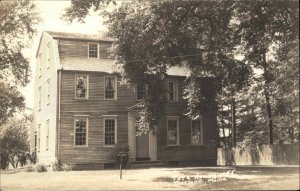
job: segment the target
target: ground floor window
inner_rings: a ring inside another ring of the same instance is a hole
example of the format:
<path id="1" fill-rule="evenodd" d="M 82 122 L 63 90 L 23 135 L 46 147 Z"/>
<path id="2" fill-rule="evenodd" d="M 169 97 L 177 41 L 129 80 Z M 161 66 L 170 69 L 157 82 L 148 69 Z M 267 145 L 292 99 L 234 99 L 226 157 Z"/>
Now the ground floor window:
<path id="1" fill-rule="evenodd" d="M 76 117 L 75 120 L 75 146 L 86 146 L 87 144 L 87 135 L 88 123 L 88 119 L 84 117 Z"/>
<path id="2" fill-rule="evenodd" d="M 104 137 L 105 141 L 105 145 L 114 145 L 116 142 L 116 134 L 117 126 L 117 122 L 116 118 L 105 118 L 104 121 L 105 139 Z"/>
<path id="3" fill-rule="evenodd" d="M 167 144 L 170 145 L 179 145 L 179 119 L 176 117 L 168 117 L 167 120 Z"/>
<path id="4" fill-rule="evenodd" d="M 194 144 L 202 144 L 202 123 L 200 119 L 196 119 L 198 120 L 192 120 L 191 129 L 191 143 Z"/>

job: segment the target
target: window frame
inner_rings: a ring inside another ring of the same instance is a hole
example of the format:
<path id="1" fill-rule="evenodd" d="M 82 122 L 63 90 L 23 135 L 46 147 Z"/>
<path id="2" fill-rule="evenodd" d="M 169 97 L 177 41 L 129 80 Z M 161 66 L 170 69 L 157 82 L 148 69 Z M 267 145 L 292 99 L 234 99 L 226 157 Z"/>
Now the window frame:
<path id="1" fill-rule="evenodd" d="M 46 56 L 46 66 L 48 70 L 50 67 L 50 60 L 51 62 L 50 55 L 50 42 L 47 43 Z"/>
<path id="2" fill-rule="evenodd" d="M 117 77 L 115 76 L 104 76 L 104 100 L 117 100 Z M 113 98 L 106 98 L 106 89 L 105 82 L 106 78 L 116 78 L 114 79 L 115 81 L 114 85 L 115 89 L 115 90 Z"/>
<path id="3" fill-rule="evenodd" d="M 41 62 L 42 64 L 41 60 L 41 56 L 42 58 L 41 53 L 39 53 L 38 56 L 37 61 L 38 59 L 38 65 L 39 69 L 38 73 L 38 77 L 41 78 L 42 73 L 42 69 Z"/>
<path id="4" fill-rule="evenodd" d="M 38 124 L 38 127 L 37 140 L 38 138 L 37 143 L 37 152 L 40 152 L 41 146 L 40 142 L 41 144 L 41 124 Z"/>
<path id="5" fill-rule="evenodd" d="M 47 105 L 51 104 L 50 103 L 50 91 L 51 93 L 50 88 L 50 78 L 48 78 L 47 81 Z"/>
<path id="6" fill-rule="evenodd" d="M 180 137 L 179 128 L 180 130 L 179 125 L 180 125 L 179 122 L 179 116 L 167 116 L 167 125 L 166 123 L 167 129 L 166 127 L 167 131 L 167 146 L 178 146 L 180 145 L 180 141 L 179 139 Z M 168 138 L 169 134 L 168 136 L 169 128 L 169 120 L 175 120 L 177 125 L 176 129 L 177 131 L 177 139 L 176 144 L 169 144 L 169 136 Z"/>
<path id="7" fill-rule="evenodd" d="M 136 101 L 142 101 L 146 99 L 144 98 L 140 99 L 138 97 L 138 85 L 139 85 L 138 83 L 135 87 Z M 148 88 L 148 85 L 146 84 L 144 84 L 145 88 L 145 98 L 146 96 Z"/>
<path id="8" fill-rule="evenodd" d="M 166 82 L 166 90 L 167 94 L 166 98 L 167 96 L 167 101 L 170 102 L 178 102 L 178 80 L 176 79 L 167 79 Z M 170 91 L 169 93 L 169 86 L 168 88 L 169 82 L 173 82 L 173 87 L 176 89 L 172 91 L 174 92 L 175 91 L 175 98 L 174 100 L 170 100 L 169 95 Z"/>
<path id="9" fill-rule="evenodd" d="M 74 91 L 75 95 L 74 94 L 75 98 L 76 99 L 81 100 L 85 100 L 89 99 L 89 75 L 87 74 L 82 75 L 78 74 L 75 74 L 75 93 Z M 80 76 L 85 76 L 86 78 L 86 96 L 84 97 L 77 97 L 77 77 Z"/>
<path id="10" fill-rule="evenodd" d="M 88 42 L 88 58 L 93 58 L 91 59 L 95 58 L 93 59 L 99 59 L 99 47 L 100 49 L 99 44 L 98 42 Z M 93 45 L 91 44 L 96 45 L 97 45 L 97 52 L 96 50 L 97 54 L 97 57 L 90 57 L 90 45 Z"/>
<path id="11" fill-rule="evenodd" d="M 89 130 L 89 115 L 75 115 L 73 116 L 74 120 L 73 128 L 74 134 L 73 138 L 74 140 L 74 148 L 88 147 L 88 138 L 89 132 L 88 134 Z M 84 145 L 76 145 L 76 119 L 85 119 L 86 121 L 86 144 Z"/>
<path id="12" fill-rule="evenodd" d="M 106 147 L 113 147 L 118 143 L 117 136 L 118 138 L 117 133 L 117 129 L 118 125 L 117 124 L 118 120 L 117 119 L 117 115 L 104 115 L 103 118 L 103 145 Z M 107 120 L 114 120 L 115 125 L 114 130 L 115 131 L 114 134 L 114 138 L 115 142 L 114 140 L 115 143 L 113 144 L 109 144 L 109 145 L 105 143 L 105 132 L 106 134 L 105 127 L 106 129 L 105 125 L 105 121 Z"/>
<path id="13" fill-rule="evenodd" d="M 45 150 L 48 151 L 49 149 L 49 137 L 50 123 L 50 119 L 49 119 L 47 120 L 46 121 L 46 143 L 45 141 L 46 145 Z"/>
<path id="14" fill-rule="evenodd" d="M 41 104 L 42 100 L 41 102 L 42 97 L 42 93 L 41 86 L 39 86 L 38 89 L 38 111 L 41 111 L 41 107 L 42 103 Z"/>
<path id="15" fill-rule="evenodd" d="M 202 117 L 198 117 L 200 118 L 192 119 L 190 124 L 191 126 L 191 138 L 190 136 L 191 140 L 191 145 L 203 145 L 203 122 Z M 200 128 L 201 138 L 201 142 L 199 143 L 193 143 L 192 140 L 193 133 L 192 135 L 193 129 L 193 121 L 200 121 Z"/>

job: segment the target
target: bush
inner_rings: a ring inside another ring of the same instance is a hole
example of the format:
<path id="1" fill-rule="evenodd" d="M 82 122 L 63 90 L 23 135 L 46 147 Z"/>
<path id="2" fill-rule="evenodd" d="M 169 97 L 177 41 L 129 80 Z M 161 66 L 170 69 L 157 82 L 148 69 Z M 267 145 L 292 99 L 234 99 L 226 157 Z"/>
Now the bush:
<path id="1" fill-rule="evenodd" d="M 58 160 L 59 161 L 55 161 L 52 165 L 53 172 L 54 171 L 63 171 L 63 166 L 62 162 Z"/>
<path id="2" fill-rule="evenodd" d="M 35 167 L 33 166 L 28 166 L 24 169 L 26 169 L 26 172 L 34 172 L 35 171 Z"/>
<path id="3" fill-rule="evenodd" d="M 47 167 L 45 165 L 41 164 L 37 165 L 36 168 L 37 172 L 47 172 Z"/>
<path id="4" fill-rule="evenodd" d="M 52 165 L 53 172 L 54 171 L 71 171 L 73 167 L 71 164 L 67 165 L 68 164 L 63 164 L 62 162 L 58 160 L 59 161 L 55 161 Z"/>

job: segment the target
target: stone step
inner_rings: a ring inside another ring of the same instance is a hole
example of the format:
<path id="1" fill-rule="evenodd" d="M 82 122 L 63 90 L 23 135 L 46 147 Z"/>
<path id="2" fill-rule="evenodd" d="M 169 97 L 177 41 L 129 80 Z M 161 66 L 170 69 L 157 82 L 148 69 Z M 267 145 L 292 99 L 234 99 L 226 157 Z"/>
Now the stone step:
<path id="1" fill-rule="evenodd" d="M 135 168 L 133 169 L 140 168 L 149 168 L 162 167 L 166 166 L 166 164 L 160 161 L 133 161 L 135 162 L 130 162 L 128 165 L 129 168 Z"/>

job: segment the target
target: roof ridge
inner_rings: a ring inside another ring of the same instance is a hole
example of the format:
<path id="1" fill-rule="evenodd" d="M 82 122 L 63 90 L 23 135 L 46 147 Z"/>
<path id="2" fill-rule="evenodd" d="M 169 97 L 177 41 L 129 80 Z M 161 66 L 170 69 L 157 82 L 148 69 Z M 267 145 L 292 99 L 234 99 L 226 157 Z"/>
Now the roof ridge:
<path id="1" fill-rule="evenodd" d="M 110 39 L 102 34 L 97 34 L 79 33 L 70 32 L 52 31 L 44 30 L 43 32 L 47 33 L 48 34 L 54 38 L 74 39 L 92 40 L 99 41 L 112 41 L 112 39 Z"/>

